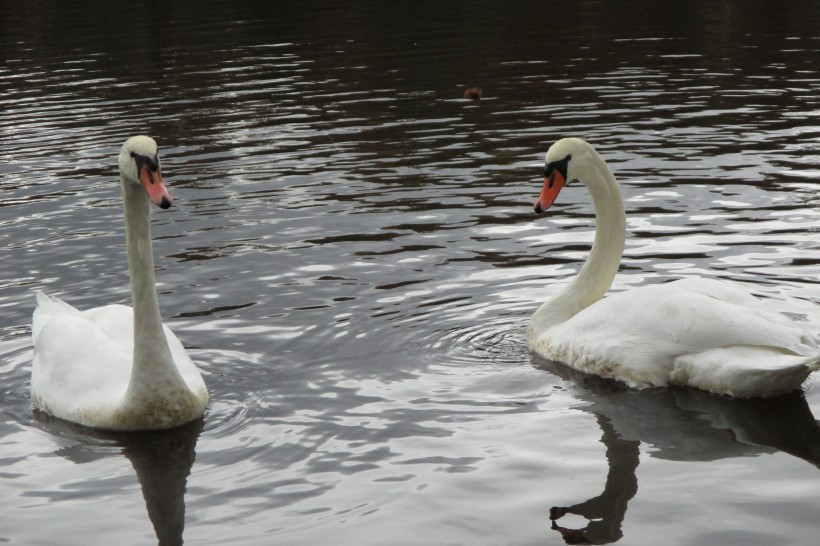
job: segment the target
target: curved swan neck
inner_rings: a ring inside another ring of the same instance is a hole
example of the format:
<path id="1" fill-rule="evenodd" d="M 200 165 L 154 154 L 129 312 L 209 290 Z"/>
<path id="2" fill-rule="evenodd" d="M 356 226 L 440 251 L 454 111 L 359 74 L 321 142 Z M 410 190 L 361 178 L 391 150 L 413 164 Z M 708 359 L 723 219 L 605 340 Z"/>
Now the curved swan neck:
<path id="1" fill-rule="evenodd" d="M 617 181 L 609 168 L 596 152 L 592 152 L 594 155 L 586 161 L 579 177 L 591 194 L 595 210 L 596 222 L 595 236 L 590 253 L 578 274 L 561 293 L 541 306 L 534 315 L 529 326 L 529 335 L 536 335 L 549 327 L 567 320 L 602 297 L 610 287 L 618 271 L 625 241 L 626 220 L 623 202 Z"/>
<path id="2" fill-rule="evenodd" d="M 611 285 L 618 271 L 625 244 L 626 220 L 623 202 L 618 184 L 610 170 L 599 157 L 592 167 L 594 174 L 586 185 L 592 197 L 595 210 L 596 222 L 595 235 L 590 253 L 576 278 L 566 290 L 576 292 L 580 306 L 579 311 L 603 297 Z"/>
<path id="3" fill-rule="evenodd" d="M 132 371 L 126 398 L 142 397 L 147 389 L 153 390 L 160 384 L 185 385 L 183 380 L 176 369 L 163 329 L 156 291 L 150 225 L 150 198 L 141 186 L 123 181 L 122 186 L 125 217 L 127 253 L 131 283 L 132 300 L 134 319 L 134 347 Z"/>

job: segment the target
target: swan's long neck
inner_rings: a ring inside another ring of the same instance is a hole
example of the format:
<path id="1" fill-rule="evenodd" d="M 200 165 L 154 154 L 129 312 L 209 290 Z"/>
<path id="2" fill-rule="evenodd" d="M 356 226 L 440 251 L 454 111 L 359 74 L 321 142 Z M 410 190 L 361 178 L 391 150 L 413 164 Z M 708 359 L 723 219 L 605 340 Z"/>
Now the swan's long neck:
<path id="1" fill-rule="evenodd" d="M 528 339 L 536 337 L 550 327 L 565 321 L 601 298 L 610 287 L 619 268 L 625 240 L 625 212 L 620 190 L 613 174 L 600 157 L 595 154 L 595 159 L 590 160 L 590 166 L 582 179 L 590 192 L 594 204 L 596 219 L 596 231 L 590 254 L 578 274 L 560 294 L 543 304 L 532 317 L 528 327 Z"/>
<path id="2" fill-rule="evenodd" d="M 175 366 L 164 332 L 156 293 L 149 213 L 150 201 L 146 192 L 141 186 L 123 181 L 122 185 L 125 217 L 127 252 L 131 285 L 134 320 L 134 342 L 133 365 L 125 402 L 149 399 L 163 392 L 171 393 L 185 384 Z"/>

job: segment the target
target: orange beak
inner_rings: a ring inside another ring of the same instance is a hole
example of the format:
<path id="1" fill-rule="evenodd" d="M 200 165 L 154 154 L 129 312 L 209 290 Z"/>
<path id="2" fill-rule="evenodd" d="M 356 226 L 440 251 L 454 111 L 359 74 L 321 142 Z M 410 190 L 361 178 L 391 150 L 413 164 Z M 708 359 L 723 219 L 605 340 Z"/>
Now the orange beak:
<path id="1" fill-rule="evenodd" d="M 536 213 L 540 213 L 548 209 L 552 204 L 565 184 L 565 180 L 562 174 L 556 168 L 549 176 L 545 178 L 544 184 L 542 190 L 533 207 Z"/>
<path id="2" fill-rule="evenodd" d="M 142 166 L 139 176 L 141 182 L 147 191 L 152 202 L 164 209 L 169 208 L 174 200 L 164 184 L 160 170 L 152 171 L 147 164 Z"/>

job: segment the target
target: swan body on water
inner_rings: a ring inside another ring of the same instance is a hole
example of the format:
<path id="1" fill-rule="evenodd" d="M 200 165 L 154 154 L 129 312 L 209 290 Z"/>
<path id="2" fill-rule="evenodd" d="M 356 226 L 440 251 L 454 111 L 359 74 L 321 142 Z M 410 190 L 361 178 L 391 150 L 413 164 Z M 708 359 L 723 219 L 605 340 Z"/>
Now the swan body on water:
<path id="1" fill-rule="evenodd" d="M 133 308 L 121 305 L 109 305 L 81 312 L 63 301 L 38 291 L 32 326 L 34 349 L 31 377 L 31 394 L 33 406 L 56 417 L 94 428 L 114 430 L 139 430 L 172 428 L 197 419 L 203 414 L 209 398 L 207 389 L 199 371 L 175 335 L 162 324 L 155 285 L 149 209 L 152 202 L 166 210 L 173 201 L 162 179 L 156 145 L 153 139 L 145 136 L 129 138 L 123 145 L 118 159 L 124 206 L 127 249 Z"/>
<path id="2" fill-rule="evenodd" d="M 811 336 L 789 318 L 772 310 L 736 283 L 704 278 L 687 278 L 663 284 L 645 286 L 603 297 L 610 287 L 619 267 L 624 247 L 626 218 L 618 183 L 608 166 L 590 144 L 578 138 L 566 138 L 554 143 L 547 152 L 544 186 L 533 208 L 539 213 L 550 207 L 564 185 L 578 181 L 586 186 L 595 205 L 596 233 L 589 256 L 577 275 L 562 292 L 539 307 L 527 326 L 527 342 L 530 350 L 548 359 L 561 362 L 584 372 L 618 380 L 637 388 L 674 385 L 690 386 L 721 394 L 743 397 L 769 397 L 796 391 L 812 371 L 820 369 L 820 350 Z"/>

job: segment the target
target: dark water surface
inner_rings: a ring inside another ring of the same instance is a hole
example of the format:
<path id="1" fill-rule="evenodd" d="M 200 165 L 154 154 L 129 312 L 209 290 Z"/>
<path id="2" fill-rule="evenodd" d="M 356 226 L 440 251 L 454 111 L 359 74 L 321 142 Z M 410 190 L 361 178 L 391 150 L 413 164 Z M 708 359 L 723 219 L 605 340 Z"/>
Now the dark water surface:
<path id="1" fill-rule="evenodd" d="M 820 389 L 816 373 L 801 394 L 770 401 L 735 401 L 679 389 L 634 392 L 528 355 L 523 329 L 533 310 L 577 270 L 593 237 L 592 210 L 583 188 L 568 189 L 545 218 L 531 213 L 547 146 L 561 136 L 581 136 L 594 143 L 623 183 L 630 237 L 615 290 L 692 275 L 735 279 L 820 335 L 820 4 L 755 2 L 476 2 L 301 2 L 250 6 L 239 2 L 79 3 L 3 2 L 0 6 L 0 313 L 0 543 L 31 544 L 224 544 L 562 544 L 565 539 L 632 544 L 816 544 L 820 514 Z M 161 312 L 203 370 L 212 398 L 204 422 L 158 434 L 113 435 L 76 427 L 33 413 L 29 402 L 30 322 L 37 288 L 84 308 L 129 300 L 116 156 L 124 139 L 140 132 L 157 138 L 174 208 L 152 211 Z M 485 90 L 481 102 L 465 100 L 462 91 L 473 84 Z"/>

